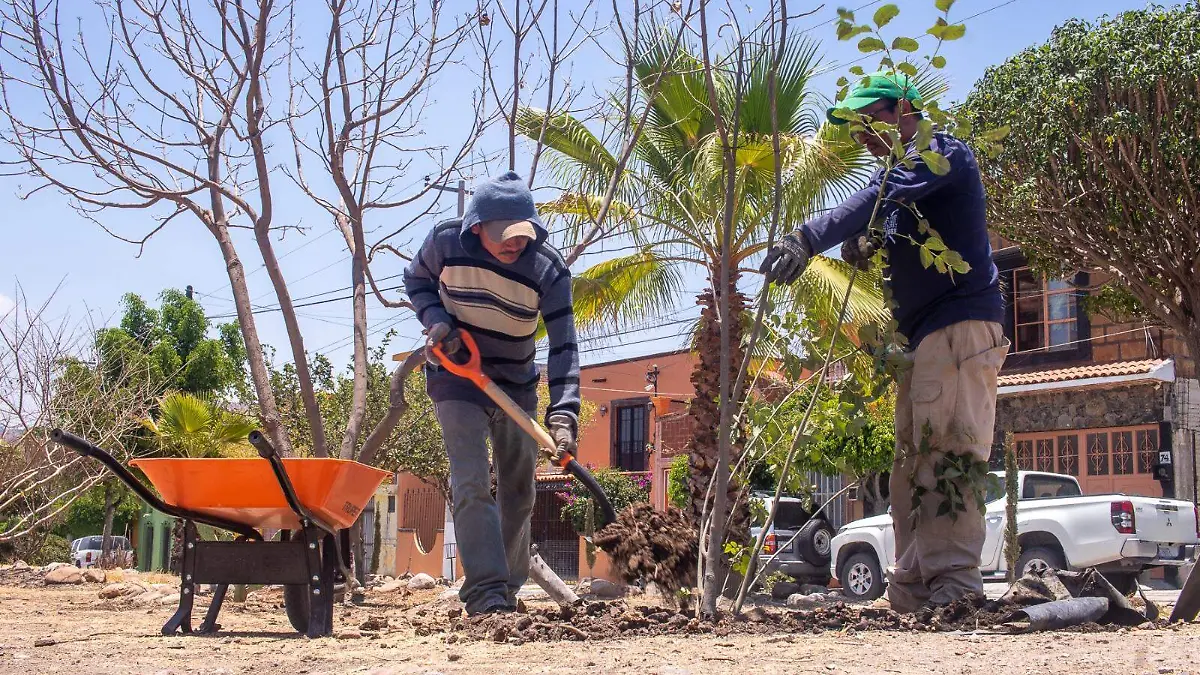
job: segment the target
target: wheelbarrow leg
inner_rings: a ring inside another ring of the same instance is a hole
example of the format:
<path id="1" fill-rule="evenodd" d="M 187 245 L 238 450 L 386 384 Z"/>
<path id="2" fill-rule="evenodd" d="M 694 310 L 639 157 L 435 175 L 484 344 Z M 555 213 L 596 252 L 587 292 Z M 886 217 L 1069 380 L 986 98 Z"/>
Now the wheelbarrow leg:
<path id="1" fill-rule="evenodd" d="M 337 554 L 331 538 L 315 527 L 308 527 L 303 530 L 302 536 L 304 540 L 307 563 L 307 568 L 310 574 L 309 618 L 307 636 L 311 638 L 323 637 L 332 634 L 334 571 L 337 567 Z"/>
<path id="2" fill-rule="evenodd" d="M 228 584 L 217 584 L 214 589 L 212 599 L 204 620 L 198 630 L 198 634 L 212 634 L 218 631 L 220 627 L 216 620 L 228 588 Z"/>
<path id="3" fill-rule="evenodd" d="M 184 539 L 181 557 L 181 586 L 179 603 L 177 611 L 164 625 L 161 631 L 162 635 L 172 635 L 178 631 L 188 635 L 192 632 L 191 619 L 193 606 L 195 585 L 194 580 L 196 558 L 195 547 L 198 536 L 194 523 L 189 520 L 184 520 Z"/>

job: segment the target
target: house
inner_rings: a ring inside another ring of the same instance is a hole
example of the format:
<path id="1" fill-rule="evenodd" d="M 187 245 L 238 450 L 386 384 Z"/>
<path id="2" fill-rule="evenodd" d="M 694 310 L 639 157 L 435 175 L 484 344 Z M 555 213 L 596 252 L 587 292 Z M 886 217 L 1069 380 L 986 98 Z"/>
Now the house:
<path id="1" fill-rule="evenodd" d="M 993 466 L 1002 468 L 1004 434 L 1013 433 L 1020 468 L 1055 471 L 1077 476 L 1086 495 L 1114 492 L 1197 501 L 1197 438 L 1200 434 L 1200 389 L 1195 362 L 1187 353 L 1183 342 L 1169 331 L 1140 323 L 1118 323 L 1098 313 L 1088 313 L 1084 299 L 1107 278 L 1099 274 L 1081 271 L 1069 279 L 1045 280 L 1032 273 L 1020 247 L 993 235 L 994 256 L 1006 294 L 1005 333 L 1013 344 L 999 378 Z"/>

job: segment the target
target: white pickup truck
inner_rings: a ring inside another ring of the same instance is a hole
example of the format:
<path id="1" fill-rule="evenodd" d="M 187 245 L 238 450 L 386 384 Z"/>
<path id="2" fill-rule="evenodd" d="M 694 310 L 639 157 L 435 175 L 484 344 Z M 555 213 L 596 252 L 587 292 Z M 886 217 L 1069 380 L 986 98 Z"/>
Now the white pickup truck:
<path id="1" fill-rule="evenodd" d="M 1082 495 L 1078 480 L 1068 475 L 1023 471 L 1018 473 L 1020 482 L 1017 515 L 1021 554 L 1017 563 L 1020 574 L 1041 568 L 1074 569 L 1096 567 L 1121 590 L 1131 590 L 1138 574 L 1154 566 L 1181 566 L 1194 560 L 1200 536 L 1198 507 L 1187 501 L 1120 495 Z M 888 514 L 855 521 L 842 526 L 831 542 L 830 572 L 841 583 L 847 598 L 872 599 L 883 595 L 885 584 L 883 570 L 894 567 L 896 554 L 892 517 Z M 1007 517 L 1003 473 L 992 473 L 1000 480 L 987 494 L 985 522 L 986 532 L 981 568 L 985 577 L 1007 572 L 1003 543 Z"/>

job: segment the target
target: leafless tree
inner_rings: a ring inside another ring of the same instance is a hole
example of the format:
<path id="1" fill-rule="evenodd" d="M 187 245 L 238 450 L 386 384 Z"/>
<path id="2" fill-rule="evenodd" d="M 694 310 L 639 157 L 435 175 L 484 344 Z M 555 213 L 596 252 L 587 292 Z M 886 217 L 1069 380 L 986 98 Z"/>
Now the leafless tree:
<path id="1" fill-rule="evenodd" d="M 120 460 L 131 458 L 122 441 L 142 424 L 157 393 L 151 375 L 131 362 L 113 363 L 115 356 L 99 350 L 92 325 L 72 330 L 69 318 L 51 319 L 46 315 L 51 300 L 31 305 L 18 288 L 14 306 L 0 317 L 0 543 L 21 539 L 47 527 L 67 509 L 74 500 L 107 476 L 97 464 L 49 440 L 49 431 L 56 427 L 69 428 L 113 450 Z"/>
<path id="2" fill-rule="evenodd" d="M 73 33 L 63 12 L 79 9 L 72 4 L 49 0 L 8 0 L 0 15 L 5 27 L 0 38 L 0 94 L 3 98 L 0 137 L 12 154 L 3 160 L 10 174 L 23 174 L 34 181 L 24 197 L 50 188 L 66 195 L 73 208 L 117 238 L 141 246 L 179 217 L 193 218 L 215 237 L 228 273 L 249 358 L 250 370 L 266 432 L 282 453 L 292 453 L 287 434 L 283 432 L 250 301 L 243 264 L 231 234 L 236 228 L 251 230 L 282 309 L 294 359 L 305 386 L 304 406 L 313 426 L 313 453 L 325 455 L 325 441 L 316 400 L 312 393 L 303 340 L 270 237 L 282 228 L 273 222 L 274 205 L 266 136 L 279 121 L 268 109 L 266 88 L 286 44 L 273 29 L 281 11 L 273 0 L 221 0 L 195 6 L 182 0 L 104 0 L 87 9 L 97 15 L 76 19 Z M 129 236 L 105 224 L 103 216 L 122 211 L 145 211 L 156 221 L 149 231 Z"/>

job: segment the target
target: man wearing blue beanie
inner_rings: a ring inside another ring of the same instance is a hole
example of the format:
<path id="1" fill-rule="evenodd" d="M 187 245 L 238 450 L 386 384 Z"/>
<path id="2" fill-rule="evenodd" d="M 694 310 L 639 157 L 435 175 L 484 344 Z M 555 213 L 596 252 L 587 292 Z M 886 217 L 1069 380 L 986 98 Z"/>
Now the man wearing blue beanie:
<path id="1" fill-rule="evenodd" d="M 530 517 L 535 497 L 536 442 L 470 381 L 451 374 L 434 361 L 429 348 L 440 344 L 448 355 L 459 349 L 457 330 L 467 330 L 477 342 L 484 372 L 529 413 L 536 411 L 539 373 L 534 361 L 539 314 L 547 328 L 549 404 L 545 421 L 560 450 L 575 451 L 580 400 L 578 359 L 569 270 L 560 254 L 548 243 L 548 234 L 536 211 L 531 192 L 517 173 L 510 171 L 479 186 L 461 219 L 449 220 L 435 226 L 404 273 L 405 289 L 426 332 L 427 390 L 435 405 L 450 464 L 455 530 L 466 578 L 459 594 L 469 615 L 515 610 L 516 593 L 529 577 Z M 492 499 L 487 441 L 490 436 L 498 494 Z"/>

